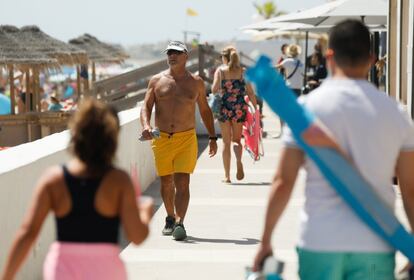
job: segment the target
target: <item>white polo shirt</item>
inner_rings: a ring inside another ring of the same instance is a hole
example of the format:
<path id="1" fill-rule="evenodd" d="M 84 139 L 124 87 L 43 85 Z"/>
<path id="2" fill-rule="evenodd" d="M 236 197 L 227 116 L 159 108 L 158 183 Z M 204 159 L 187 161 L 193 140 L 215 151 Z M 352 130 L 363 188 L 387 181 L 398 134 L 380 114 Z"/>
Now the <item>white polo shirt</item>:
<path id="1" fill-rule="evenodd" d="M 365 80 L 353 80 L 329 78 L 319 87 L 302 100 L 307 108 L 314 113 L 331 131 L 341 146 L 352 159 L 357 168 L 368 182 L 372 185 L 383 200 L 394 210 L 395 196 L 392 184 L 397 157 L 401 151 L 414 151 L 414 126 L 407 113 L 394 101 Z M 328 183 L 321 174 L 315 164 L 310 159 L 306 158 L 304 167 L 307 173 L 305 195 L 306 201 L 300 217 L 301 229 L 299 247 L 310 250 L 324 251 L 371 252 L 388 252 L 393 250 L 390 246 L 366 226 Z M 297 147 L 290 130 L 286 129 L 282 140 L 286 146 Z"/>

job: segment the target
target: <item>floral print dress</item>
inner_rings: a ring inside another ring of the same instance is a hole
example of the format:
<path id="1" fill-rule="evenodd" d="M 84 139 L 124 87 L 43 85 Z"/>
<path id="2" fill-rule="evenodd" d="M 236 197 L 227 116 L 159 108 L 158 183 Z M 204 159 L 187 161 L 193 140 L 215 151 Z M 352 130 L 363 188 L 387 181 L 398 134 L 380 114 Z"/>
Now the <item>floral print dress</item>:
<path id="1" fill-rule="evenodd" d="M 246 114 L 248 106 L 244 98 L 246 93 L 246 84 L 244 79 L 222 79 L 221 83 L 222 107 L 220 117 L 217 119 L 222 122 L 231 121 L 242 123 L 246 121 Z"/>

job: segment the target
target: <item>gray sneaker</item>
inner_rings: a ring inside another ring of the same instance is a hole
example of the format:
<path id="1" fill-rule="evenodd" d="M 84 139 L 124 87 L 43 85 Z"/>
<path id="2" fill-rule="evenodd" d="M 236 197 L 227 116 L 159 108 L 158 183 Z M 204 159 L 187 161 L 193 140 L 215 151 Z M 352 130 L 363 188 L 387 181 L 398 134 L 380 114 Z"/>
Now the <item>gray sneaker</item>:
<path id="1" fill-rule="evenodd" d="M 162 231 L 162 234 L 165 235 L 172 235 L 174 229 L 175 223 L 175 218 L 171 216 L 167 216 L 165 220 L 166 221 L 165 226 Z"/>
<path id="2" fill-rule="evenodd" d="M 187 237 L 186 231 L 184 225 L 181 223 L 179 223 L 175 225 L 172 235 L 175 240 L 178 241 L 182 241 L 186 239 Z"/>

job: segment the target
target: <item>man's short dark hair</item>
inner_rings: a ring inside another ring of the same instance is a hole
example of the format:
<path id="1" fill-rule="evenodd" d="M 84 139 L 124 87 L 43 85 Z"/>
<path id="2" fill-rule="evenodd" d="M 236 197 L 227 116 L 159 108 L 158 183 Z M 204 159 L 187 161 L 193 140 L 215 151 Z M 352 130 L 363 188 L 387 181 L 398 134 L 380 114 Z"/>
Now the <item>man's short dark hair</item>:
<path id="1" fill-rule="evenodd" d="M 368 29 L 361 21 L 355 20 L 346 20 L 337 24 L 330 30 L 329 39 L 329 48 L 333 50 L 334 59 L 338 65 L 343 66 L 357 65 L 365 63 L 369 60 L 371 51 L 370 33 Z"/>
<path id="2" fill-rule="evenodd" d="M 281 51 L 283 52 L 285 48 L 289 47 L 288 46 L 288 44 L 283 44 L 281 47 Z"/>

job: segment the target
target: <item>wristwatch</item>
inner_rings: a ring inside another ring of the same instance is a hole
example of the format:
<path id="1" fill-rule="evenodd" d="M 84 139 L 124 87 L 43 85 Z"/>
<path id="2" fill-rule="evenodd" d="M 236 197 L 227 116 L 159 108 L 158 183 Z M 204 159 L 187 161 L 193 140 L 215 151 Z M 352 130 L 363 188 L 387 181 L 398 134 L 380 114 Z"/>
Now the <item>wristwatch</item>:
<path id="1" fill-rule="evenodd" d="M 212 140 L 217 141 L 218 137 L 216 136 L 209 136 L 209 140 Z"/>

